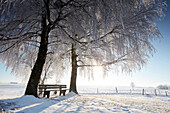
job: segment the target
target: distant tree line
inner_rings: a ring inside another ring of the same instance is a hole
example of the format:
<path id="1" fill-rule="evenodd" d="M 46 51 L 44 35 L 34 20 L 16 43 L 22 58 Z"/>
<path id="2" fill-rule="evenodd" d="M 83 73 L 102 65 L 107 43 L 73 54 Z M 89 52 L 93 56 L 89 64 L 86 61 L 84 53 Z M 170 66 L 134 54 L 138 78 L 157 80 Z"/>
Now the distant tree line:
<path id="1" fill-rule="evenodd" d="M 156 87 L 159 89 L 170 90 L 170 85 L 160 85 Z"/>

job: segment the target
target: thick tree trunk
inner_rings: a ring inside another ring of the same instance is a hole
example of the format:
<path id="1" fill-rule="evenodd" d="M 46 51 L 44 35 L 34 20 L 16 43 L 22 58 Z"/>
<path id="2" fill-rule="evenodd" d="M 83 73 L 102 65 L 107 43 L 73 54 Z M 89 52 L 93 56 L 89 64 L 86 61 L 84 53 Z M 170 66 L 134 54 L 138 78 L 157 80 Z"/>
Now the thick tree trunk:
<path id="1" fill-rule="evenodd" d="M 40 79 L 43 68 L 43 66 L 45 63 L 46 58 L 47 54 L 48 42 L 48 35 L 50 31 L 50 27 L 48 25 L 47 27 L 46 17 L 45 13 L 42 17 L 42 28 L 41 39 L 38 55 L 35 63 L 30 76 L 27 86 L 25 93 L 25 95 L 32 95 L 36 97 L 38 97 L 37 90 L 37 89 Z"/>
<path id="2" fill-rule="evenodd" d="M 27 85 L 26 92 L 25 90 L 25 95 L 35 95 L 33 96 L 38 97 L 37 93 L 37 89 L 40 78 L 42 72 L 43 66 L 45 62 L 47 50 L 47 45 L 45 44 L 41 44 L 39 50 L 38 56 L 34 66 L 31 73 L 29 81 Z"/>
<path id="3" fill-rule="evenodd" d="M 78 68 L 77 63 L 77 57 L 76 50 L 74 46 L 74 44 L 72 44 L 72 53 L 71 51 L 72 59 L 72 69 L 71 76 L 70 87 L 69 92 L 73 91 L 74 93 L 78 94 L 77 90 L 76 86 L 77 88 L 76 84 L 77 74 L 77 66 Z"/>

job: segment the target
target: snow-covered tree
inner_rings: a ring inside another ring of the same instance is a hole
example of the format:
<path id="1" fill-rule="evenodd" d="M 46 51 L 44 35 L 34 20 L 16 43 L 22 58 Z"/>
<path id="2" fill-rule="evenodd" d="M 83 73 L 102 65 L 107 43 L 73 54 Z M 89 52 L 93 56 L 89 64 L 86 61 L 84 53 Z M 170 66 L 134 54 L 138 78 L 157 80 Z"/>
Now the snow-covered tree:
<path id="1" fill-rule="evenodd" d="M 162 16 L 164 16 L 163 10 L 166 6 L 166 3 L 161 0 L 90 0 L 22 0 L 2 0 L 0 6 L 0 12 L 1 16 L 0 21 L 0 50 L 2 54 L 1 58 L 7 65 L 7 67 L 13 67 L 17 64 L 22 64 L 20 58 L 28 54 L 30 49 L 34 49 L 37 54 L 36 58 L 27 87 L 25 94 L 37 96 L 37 86 L 39 82 L 43 67 L 45 63 L 48 53 L 54 53 L 59 54 L 66 51 L 67 41 L 71 44 L 75 44 L 76 51 L 83 59 L 82 46 L 87 48 L 86 52 L 95 58 L 95 61 L 103 61 L 97 63 L 99 65 L 105 66 L 105 69 L 113 68 L 113 63 L 115 67 L 124 71 L 131 71 L 135 69 L 140 69 L 147 61 L 150 55 L 152 55 L 154 48 L 151 43 L 155 39 L 160 38 L 160 33 L 154 22 Z M 82 41 L 75 38 L 73 34 L 77 34 L 78 37 L 83 37 Z M 84 64 L 84 66 L 89 64 Z"/>
<path id="2" fill-rule="evenodd" d="M 72 55 L 74 54 L 75 59 L 72 61 L 74 64 L 72 72 L 75 72 L 75 74 L 72 73 L 73 80 L 71 80 L 73 84 L 73 91 L 77 92 L 76 87 L 77 66 L 89 70 L 90 67 L 96 66 L 95 61 L 98 66 L 102 66 L 106 70 L 113 69 L 117 69 L 123 72 L 131 72 L 134 70 L 140 70 L 142 66 L 147 63 L 149 57 L 153 54 L 155 50 L 151 43 L 152 41 L 161 37 L 161 34 L 158 29 L 156 25 L 155 21 L 163 16 L 164 16 L 163 9 L 166 8 L 166 3 L 160 0 L 140 1 L 126 1 L 121 0 L 109 1 L 103 1 L 95 0 L 91 2 L 92 6 L 87 7 L 86 10 L 93 19 L 92 26 L 87 34 L 88 40 L 82 38 L 83 42 L 79 41 L 82 45 L 83 48 L 74 46 L 72 49 L 74 51 Z M 79 65 L 78 61 L 81 61 Z M 83 62 L 88 61 L 85 63 Z M 81 33 L 80 36 L 81 38 Z"/>
<path id="3" fill-rule="evenodd" d="M 60 40 L 65 41 L 71 41 L 75 39 L 70 38 L 64 28 L 72 25 L 76 26 L 79 24 L 74 20 L 70 25 L 68 22 L 69 16 L 74 13 L 78 11 L 85 5 L 87 1 L 71 0 L 31 0 L 27 1 L 15 0 L 2 0 L 0 6 L 1 21 L 0 24 L 0 41 L 1 48 L 0 48 L 2 55 L 1 59 L 6 63 L 7 67 L 13 67 L 18 64 L 18 65 L 23 62 L 20 62 L 21 57 L 23 57 L 28 54 L 30 49 L 34 49 L 37 53 L 36 60 L 31 72 L 30 79 L 29 79 L 25 94 L 28 95 L 33 95 L 37 97 L 37 88 L 45 61 L 48 53 L 53 51 L 54 45 L 53 47 L 50 45 L 60 42 Z M 78 17 L 77 20 L 81 20 Z M 57 45 L 54 46 L 57 48 Z"/>

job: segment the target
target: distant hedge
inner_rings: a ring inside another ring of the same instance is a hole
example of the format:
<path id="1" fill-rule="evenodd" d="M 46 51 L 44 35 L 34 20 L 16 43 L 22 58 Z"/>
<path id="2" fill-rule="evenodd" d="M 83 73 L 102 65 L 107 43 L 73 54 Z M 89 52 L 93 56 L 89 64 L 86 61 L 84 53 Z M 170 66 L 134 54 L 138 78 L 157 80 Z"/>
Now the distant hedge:
<path id="1" fill-rule="evenodd" d="M 168 85 L 160 85 L 156 87 L 159 89 L 170 90 L 170 86 Z"/>

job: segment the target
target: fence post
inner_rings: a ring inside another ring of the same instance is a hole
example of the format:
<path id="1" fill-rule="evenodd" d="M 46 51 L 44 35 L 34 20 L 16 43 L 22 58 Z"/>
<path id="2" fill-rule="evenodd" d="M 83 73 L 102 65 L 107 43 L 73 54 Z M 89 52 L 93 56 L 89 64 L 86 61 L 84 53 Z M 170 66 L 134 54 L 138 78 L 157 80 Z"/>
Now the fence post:
<path id="1" fill-rule="evenodd" d="M 115 87 L 116 91 L 117 94 L 118 92 L 118 91 L 117 87 Z"/>
<path id="2" fill-rule="evenodd" d="M 156 88 L 154 91 L 156 96 L 157 96 Z"/>
<path id="3" fill-rule="evenodd" d="M 168 96 L 167 91 L 165 91 L 165 95 Z"/>
<path id="4" fill-rule="evenodd" d="M 144 89 L 142 89 L 142 95 L 144 95 Z"/>

